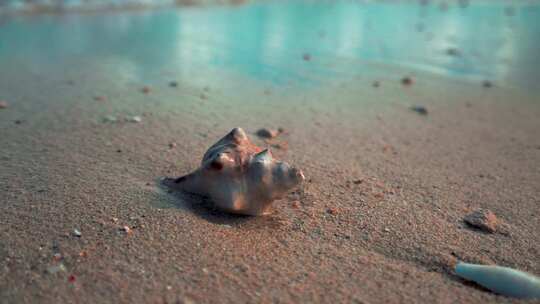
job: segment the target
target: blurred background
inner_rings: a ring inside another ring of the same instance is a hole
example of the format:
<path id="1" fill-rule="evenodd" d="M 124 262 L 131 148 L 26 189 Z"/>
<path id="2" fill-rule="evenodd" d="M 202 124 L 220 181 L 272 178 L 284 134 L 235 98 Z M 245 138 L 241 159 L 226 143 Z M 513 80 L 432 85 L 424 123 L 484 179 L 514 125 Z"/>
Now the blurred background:
<path id="1" fill-rule="evenodd" d="M 374 79 L 396 67 L 480 82 L 489 82 L 532 90 L 539 76 L 540 32 L 540 7 L 529 1 L 345 1 L 294 1 L 182 0 L 2 0 L 0 6 L 0 62 L 22 59 L 36 67 L 44 65 L 51 69 L 72 58 L 82 58 L 90 65 L 112 70 L 108 72 L 143 81 L 150 79 L 165 68 L 177 72 L 179 77 L 192 79 L 216 77 L 212 69 L 233 71 L 247 77 L 279 84 L 313 84 L 365 76 Z"/>

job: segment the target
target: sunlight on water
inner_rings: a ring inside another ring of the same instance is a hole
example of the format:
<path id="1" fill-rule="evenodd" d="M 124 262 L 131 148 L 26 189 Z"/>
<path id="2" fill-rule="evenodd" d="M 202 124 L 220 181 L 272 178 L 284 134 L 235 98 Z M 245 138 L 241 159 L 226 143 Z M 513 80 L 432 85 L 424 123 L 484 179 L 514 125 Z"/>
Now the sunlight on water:
<path id="1" fill-rule="evenodd" d="M 93 14 L 81 15 L 74 14 L 19 17 L 9 19 L 0 25 L 0 62 L 18 59 L 38 68 L 58 68 L 76 59 L 83 60 L 87 69 L 96 69 L 100 72 L 119 73 L 134 80 L 146 80 L 164 71 L 173 71 L 184 79 L 196 76 L 212 78 L 211 69 L 225 69 L 256 79 L 280 84 L 293 82 L 318 84 L 330 79 L 345 79 L 365 74 L 371 65 L 397 66 L 467 79 L 480 80 L 487 79 L 506 85 L 531 88 L 539 77 L 540 31 L 540 5 L 509 6 L 503 2 L 483 2 L 445 7 L 432 4 L 363 3 L 346 1 L 341 2 L 306 3 L 302 2 L 255 4 L 237 7 L 180 8 L 156 11 Z"/>

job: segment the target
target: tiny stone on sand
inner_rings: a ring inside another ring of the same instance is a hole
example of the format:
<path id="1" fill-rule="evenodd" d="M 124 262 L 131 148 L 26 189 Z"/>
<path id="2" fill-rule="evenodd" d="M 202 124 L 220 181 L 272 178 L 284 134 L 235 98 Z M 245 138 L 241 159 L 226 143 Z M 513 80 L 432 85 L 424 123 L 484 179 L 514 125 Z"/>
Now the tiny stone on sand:
<path id="1" fill-rule="evenodd" d="M 122 231 L 126 233 L 127 234 L 129 234 L 133 231 L 126 225 L 122 227 L 121 230 Z"/>
<path id="2" fill-rule="evenodd" d="M 145 94 L 149 94 L 151 91 L 150 87 L 146 86 L 144 86 L 141 90 L 141 92 Z"/>
<path id="3" fill-rule="evenodd" d="M 8 107 L 8 103 L 6 101 L 0 100 L 0 109 L 4 109 Z"/>
<path id="4" fill-rule="evenodd" d="M 63 258 L 61 254 L 60 253 L 57 253 L 53 254 L 53 260 L 55 261 L 59 261 Z"/>
<path id="5" fill-rule="evenodd" d="M 138 123 L 140 123 L 142 120 L 143 119 L 139 116 L 133 116 L 129 118 L 129 122 Z"/>
<path id="6" fill-rule="evenodd" d="M 414 81 L 410 76 L 406 76 L 401 79 L 401 83 L 405 86 L 409 86 L 413 84 L 414 82 Z"/>
<path id="7" fill-rule="evenodd" d="M 279 130 L 264 128 L 260 128 L 262 129 L 257 130 L 256 135 L 261 138 L 268 139 L 274 138 L 278 136 L 279 134 L 283 132 L 283 129 L 277 129 Z"/>
<path id="8" fill-rule="evenodd" d="M 456 48 L 448 48 L 446 51 L 447 55 L 451 56 L 455 56 L 456 57 L 461 56 L 461 52 Z"/>
<path id="9" fill-rule="evenodd" d="M 108 115 L 104 117 L 103 120 L 106 123 L 115 123 L 119 120 L 114 116 Z"/>
<path id="10" fill-rule="evenodd" d="M 327 213 L 331 215 L 337 215 L 339 213 L 338 209 L 334 207 L 331 207 L 327 209 Z"/>
<path id="11" fill-rule="evenodd" d="M 464 222 L 469 225 L 487 232 L 492 233 L 496 231 L 498 224 L 498 220 L 494 213 L 489 210 L 485 209 L 478 209 L 464 217 Z"/>
<path id="12" fill-rule="evenodd" d="M 421 115 L 427 115 L 428 113 L 427 107 L 416 105 L 410 107 L 411 110 Z"/>

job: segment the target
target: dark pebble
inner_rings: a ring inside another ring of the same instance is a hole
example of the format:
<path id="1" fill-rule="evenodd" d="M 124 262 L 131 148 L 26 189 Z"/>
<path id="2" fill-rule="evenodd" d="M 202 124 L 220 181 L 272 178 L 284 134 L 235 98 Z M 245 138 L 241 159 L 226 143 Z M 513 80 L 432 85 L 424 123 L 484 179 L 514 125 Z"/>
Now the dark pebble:
<path id="1" fill-rule="evenodd" d="M 427 115 L 428 113 L 428 109 L 423 106 L 411 106 L 410 109 L 415 112 L 422 115 Z"/>
<path id="2" fill-rule="evenodd" d="M 414 81 L 411 77 L 407 76 L 401 79 L 401 83 L 406 86 L 409 86 L 413 84 L 414 82 Z"/>
<path id="3" fill-rule="evenodd" d="M 461 52 L 458 49 L 454 48 L 448 48 L 446 52 L 449 56 L 454 56 L 456 57 L 461 56 Z"/>

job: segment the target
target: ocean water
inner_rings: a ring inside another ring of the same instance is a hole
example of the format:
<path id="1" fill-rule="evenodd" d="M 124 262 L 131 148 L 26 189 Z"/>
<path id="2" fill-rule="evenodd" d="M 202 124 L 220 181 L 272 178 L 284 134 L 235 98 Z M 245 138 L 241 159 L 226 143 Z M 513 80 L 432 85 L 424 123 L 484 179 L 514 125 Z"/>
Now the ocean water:
<path id="1" fill-rule="evenodd" d="M 150 81 L 157 75 L 168 73 L 182 80 L 205 79 L 207 83 L 226 81 L 215 71 L 226 70 L 244 77 L 280 85 L 295 83 L 320 86 L 326 82 L 378 74 L 372 71 L 399 68 L 413 74 L 418 71 L 481 83 L 488 80 L 498 85 L 534 90 L 540 77 L 540 5 L 529 2 L 481 1 L 435 2 L 304 1 L 276 1 L 235 6 L 174 7 L 149 10 L 10 16 L 0 15 L 0 68 L 7 69 L 10 63 L 17 62 L 33 70 L 85 69 L 101 73 L 116 74 L 132 81 Z"/>

